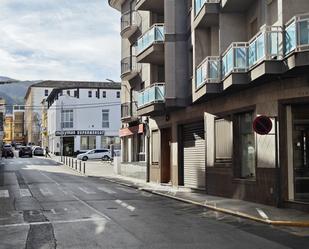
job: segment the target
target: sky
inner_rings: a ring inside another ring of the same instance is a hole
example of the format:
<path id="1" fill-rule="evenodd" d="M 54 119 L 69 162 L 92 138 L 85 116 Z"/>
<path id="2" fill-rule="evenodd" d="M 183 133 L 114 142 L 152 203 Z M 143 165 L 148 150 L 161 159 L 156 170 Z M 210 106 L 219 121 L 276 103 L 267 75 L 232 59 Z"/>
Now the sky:
<path id="1" fill-rule="evenodd" d="M 103 81 L 110 79 L 118 81 L 120 76 L 120 54 L 121 48 L 120 41 L 120 14 L 108 5 L 108 0 L 0 0 L 0 75 L 20 80 L 70 80 Z"/>

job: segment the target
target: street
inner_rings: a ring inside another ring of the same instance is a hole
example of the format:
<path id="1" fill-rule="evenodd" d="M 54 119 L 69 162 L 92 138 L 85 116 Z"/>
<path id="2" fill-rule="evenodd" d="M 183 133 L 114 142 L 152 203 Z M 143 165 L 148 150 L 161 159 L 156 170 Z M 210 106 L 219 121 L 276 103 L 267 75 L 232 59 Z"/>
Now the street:
<path id="1" fill-rule="evenodd" d="M 296 249 L 309 248 L 309 240 L 306 233 L 302 234 L 303 229 L 295 230 L 280 228 L 275 228 L 235 217 L 218 213 L 195 206 L 115 184 L 99 178 L 81 176 L 67 168 L 49 159 L 41 158 L 16 158 L 0 160 L 0 249 L 24 248 L 29 249 L 62 248 L 86 249 L 105 248 L 129 249 L 138 248 L 158 248 L 196 249 L 200 248 L 219 249 L 227 248 L 248 249 L 258 249 L 262 248 L 273 249 L 292 248 Z"/>

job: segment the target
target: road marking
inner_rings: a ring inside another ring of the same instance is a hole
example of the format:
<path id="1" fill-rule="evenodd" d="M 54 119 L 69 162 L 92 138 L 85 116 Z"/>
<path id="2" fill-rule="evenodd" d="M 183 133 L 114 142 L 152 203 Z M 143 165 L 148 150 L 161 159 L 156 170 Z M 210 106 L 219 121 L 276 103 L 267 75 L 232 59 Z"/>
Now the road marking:
<path id="1" fill-rule="evenodd" d="M 81 203 L 86 206 L 93 211 L 103 217 L 107 220 L 111 220 L 111 218 L 106 215 L 93 207 L 89 205 L 89 204 L 82 200 L 72 193 L 71 193 L 73 198 Z M 56 185 L 61 186 L 58 182 L 53 179 L 45 174 L 41 172 L 39 173 L 41 174 L 56 184 Z M 60 191 L 64 192 L 61 187 L 60 189 L 59 187 Z"/>
<path id="2" fill-rule="evenodd" d="M 98 190 L 100 190 L 109 194 L 116 194 L 116 192 L 108 188 L 104 187 L 98 187 Z"/>
<path id="3" fill-rule="evenodd" d="M 49 224 L 60 224 L 73 223 L 88 222 L 101 221 L 105 222 L 106 220 L 106 218 L 88 218 L 84 219 L 80 219 L 68 220 L 52 221 L 36 222 L 24 223 L 10 224 L 4 225 L 0 225 L 0 229 L 3 228 L 13 227 L 28 226 L 42 225 Z"/>
<path id="4" fill-rule="evenodd" d="M 115 202 L 123 207 L 124 207 L 131 211 L 132 212 L 134 212 L 136 208 L 128 204 L 127 203 L 117 199 L 116 201 L 115 199 Z"/>
<path id="5" fill-rule="evenodd" d="M 30 189 L 22 189 L 18 190 L 20 191 L 20 196 L 23 197 L 31 197 L 32 195 L 29 190 Z"/>
<path id="6" fill-rule="evenodd" d="M 256 208 L 257 211 L 262 218 L 266 220 L 269 220 L 269 218 L 264 211 L 258 208 Z"/>
<path id="7" fill-rule="evenodd" d="M 83 192 L 87 194 L 96 194 L 96 192 L 90 190 L 90 192 L 87 188 L 83 187 L 79 187 L 79 189 Z"/>
<path id="8" fill-rule="evenodd" d="M 9 191 L 7 190 L 0 190 L 0 198 L 9 198 Z"/>
<path id="9" fill-rule="evenodd" d="M 44 188 L 40 188 L 40 192 L 45 196 L 49 196 L 54 194 L 48 189 Z"/>
<path id="10" fill-rule="evenodd" d="M 121 187 L 117 187 L 117 189 L 121 190 L 128 193 L 136 193 L 136 190 L 128 189 Z"/>

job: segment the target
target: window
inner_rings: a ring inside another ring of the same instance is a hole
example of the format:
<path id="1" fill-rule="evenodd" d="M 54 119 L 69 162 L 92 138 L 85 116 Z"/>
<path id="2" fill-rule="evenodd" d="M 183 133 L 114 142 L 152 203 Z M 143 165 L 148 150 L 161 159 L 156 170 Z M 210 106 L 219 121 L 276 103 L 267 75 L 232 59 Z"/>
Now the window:
<path id="1" fill-rule="evenodd" d="M 103 91 L 102 93 L 102 97 L 105 98 L 106 98 L 106 91 Z"/>
<path id="2" fill-rule="evenodd" d="M 255 137 L 252 126 L 253 126 L 253 113 L 245 113 L 237 115 L 238 127 L 238 143 L 237 143 L 239 154 L 240 165 L 240 169 L 238 175 L 242 178 L 246 178 L 246 179 L 255 177 L 256 152 L 255 145 Z"/>
<path id="3" fill-rule="evenodd" d="M 102 128 L 109 128 L 109 110 L 102 110 Z"/>
<path id="4" fill-rule="evenodd" d="M 81 136 L 81 141 L 80 146 L 81 150 L 88 150 L 95 149 L 96 147 L 96 136 Z"/>
<path id="5" fill-rule="evenodd" d="M 88 97 L 91 98 L 92 98 L 92 91 L 88 91 Z"/>
<path id="6" fill-rule="evenodd" d="M 101 148 L 109 148 L 109 147 L 112 143 L 114 146 L 114 148 L 118 148 L 120 145 L 120 138 L 118 137 L 110 137 L 104 136 L 103 138 L 102 136 L 101 143 Z"/>
<path id="7" fill-rule="evenodd" d="M 67 90 L 67 95 L 70 96 L 70 90 Z"/>
<path id="8" fill-rule="evenodd" d="M 62 118 L 61 116 L 62 122 L 62 127 L 65 128 L 73 128 L 73 110 L 63 110 L 62 113 Z"/>
<path id="9" fill-rule="evenodd" d="M 78 95 L 78 91 L 76 90 L 74 90 L 74 97 L 76 97 L 77 99 Z"/>
<path id="10" fill-rule="evenodd" d="M 96 98 L 100 98 L 100 93 L 99 88 L 96 92 Z"/>
<path id="11" fill-rule="evenodd" d="M 159 162 L 159 132 L 158 130 L 152 132 L 152 162 L 154 164 L 158 164 Z"/>
<path id="12" fill-rule="evenodd" d="M 138 161 L 145 161 L 146 157 L 145 159 L 145 138 L 143 134 L 139 134 L 137 135 L 138 139 Z"/>
<path id="13" fill-rule="evenodd" d="M 45 89 L 44 94 L 46 96 L 50 95 L 49 94 L 49 90 L 47 89 Z"/>
<path id="14" fill-rule="evenodd" d="M 117 91 L 116 96 L 118 98 L 120 98 L 120 93 L 121 92 Z"/>
<path id="15" fill-rule="evenodd" d="M 232 137 L 232 123 L 230 120 L 226 119 L 216 119 L 215 122 L 215 158 L 216 162 L 224 162 L 231 161 L 232 157 L 233 146 Z"/>

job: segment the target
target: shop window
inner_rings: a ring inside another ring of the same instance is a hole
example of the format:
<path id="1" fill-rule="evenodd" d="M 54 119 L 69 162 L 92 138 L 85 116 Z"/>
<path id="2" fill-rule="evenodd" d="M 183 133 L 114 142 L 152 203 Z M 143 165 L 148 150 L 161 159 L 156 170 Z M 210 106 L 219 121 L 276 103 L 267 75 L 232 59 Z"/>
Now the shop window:
<path id="1" fill-rule="evenodd" d="M 116 96 L 118 98 L 120 98 L 120 93 L 121 92 L 117 91 Z"/>
<path id="2" fill-rule="evenodd" d="M 91 98 L 92 98 L 92 91 L 88 91 L 88 97 Z"/>
<path id="3" fill-rule="evenodd" d="M 146 157 L 145 159 L 145 138 L 143 134 L 138 134 L 138 161 L 145 161 Z"/>
<path id="4" fill-rule="evenodd" d="M 230 162 L 232 158 L 233 144 L 233 140 L 232 142 L 233 137 L 232 132 L 232 124 L 231 120 L 224 118 L 226 119 L 221 118 L 223 119 L 216 119 L 215 122 L 215 158 L 216 162 L 220 163 L 221 162 Z"/>
<path id="5" fill-rule="evenodd" d="M 67 95 L 70 96 L 70 90 L 67 90 Z"/>
<path id="6" fill-rule="evenodd" d="M 81 136 L 80 149 L 83 150 L 87 150 L 96 149 L 96 136 Z"/>
<path id="7" fill-rule="evenodd" d="M 102 110 L 102 128 L 109 128 L 109 110 Z"/>
<path id="8" fill-rule="evenodd" d="M 151 142 L 152 148 L 152 163 L 154 164 L 158 164 L 159 162 L 159 150 L 160 146 L 158 145 L 160 145 L 159 136 L 159 131 L 157 130 L 152 132 L 152 144 Z"/>
<path id="9" fill-rule="evenodd" d="M 255 173 L 256 161 L 256 156 L 255 135 L 253 129 L 253 113 L 251 112 L 249 113 L 244 113 L 236 115 L 238 125 L 237 130 L 238 136 L 237 141 L 238 142 L 234 144 L 238 147 L 238 158 L 240 167 L 237 173 L 238 177 L 246 179 L 250 179 L 255 178 L 256 172 Z"/>
<path id="10" fill-rule="evenodd" d="M 78 91 L 76 90 L 74 90 L 74 97 L 76 97 L 77 99 L 78 95 Z"/>
<path id="11" fill-rule="evenodd" d="M 73 128 L 73 110 L 63 110 L 62 113 L 62 127 L 65 128 Z"/>

